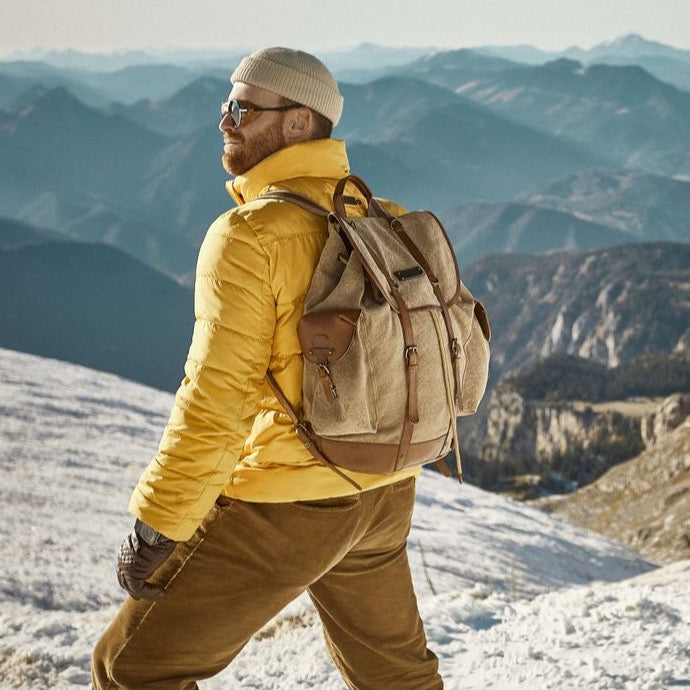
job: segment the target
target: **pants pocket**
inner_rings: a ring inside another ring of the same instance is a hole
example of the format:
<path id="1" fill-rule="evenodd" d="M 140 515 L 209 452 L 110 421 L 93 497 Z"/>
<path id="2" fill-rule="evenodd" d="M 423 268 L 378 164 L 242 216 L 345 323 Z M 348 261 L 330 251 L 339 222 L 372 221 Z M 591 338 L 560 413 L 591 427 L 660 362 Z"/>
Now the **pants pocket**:
<path id="1" fill-rule="evenodd" d="M 292 504 L 302 510 L 321 512 L 324 513 L 343 512 L 351 510 L 360 504 L 360 498 L 358 494 L 344 496 L 310 500 L 296 501 Z"/>

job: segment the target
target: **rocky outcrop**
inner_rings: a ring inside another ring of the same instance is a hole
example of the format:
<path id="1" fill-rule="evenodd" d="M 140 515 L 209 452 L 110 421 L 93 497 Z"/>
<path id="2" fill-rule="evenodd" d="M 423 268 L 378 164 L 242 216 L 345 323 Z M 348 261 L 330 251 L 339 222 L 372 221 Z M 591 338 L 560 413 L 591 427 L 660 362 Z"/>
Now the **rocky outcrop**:
<path id="1" fill-rule="evenodd" d="M 637 406 L 624 406 L 615 403 L 593 404 L 574 402 L 550 402 L 527 400 L 508 386 L 500 386 L 493 392 L 488 415 L 486 439 L 482 452 L 483 459 L 508 463 L 532 460 L 547 465 L 557 457 L 580 452 L 594 452 L 606 456 L 608 450 L 615 449 L 615 460 L 621 460 L 620 453 L 626 446 L 634 449 L 628 457 L 639 451 L 642 445 L 640 436 L 641 414 L 649 408 L 649 404 Z"/>
<path id="2" fill-rule="evenodd" d="M 666 435 L 685 421 L 690 414 L 690 394 L 675 394 L 665 399 L 653 413 L 643 417 L 641 421 L 641 436 L 644 443 L 647 448 L 654 446 Z"/>
<path id="3" fill-rule="evenodd" d="M 561 251 L 538 255 L 514 254 L 495 254 L 462 269 L 462 277 L 477 298 L 482 300 L 487 308 L 492 328 L 490 389 L 476 416 L 461 419 L 460 428 L 464 451 L 479 457 L 484 446 L 494 442 L 486 438 L 490 391 L 507 377 L 527 371 L 546 358 L 556 354 L 568 354 L 586 358 L 610 369 L 645 355 L 680 354 L 690 351 L 690 242 L 626 245 L 610 249 L 583 252 Z"/>
<path id="4" fill-rule="evenodd" d="M 666 562 L 690 558 L 690 417 L 686 416 L 673 430 L 661 434 L 649 448 L 633 459 L 615 466 L 593 483 L 565 497 L 542 499 L 536 503 L 550 512 L 561 516 L 568 521 L 626 543 L 651 559 Z M 662 403 L 656 419 L 671 419 L 664 412 L 665 407 L 676 407 L 676 401 L 668 399 Z"/>
<path id="5" fill-rule="evenodd" d="M 492 325 L 492 380 L 498 382 L 508 375 L 527 370 L 541 360 L 555 353 L 567 353 L 596 361 L 611 368 L 645 354 L 681 352 L 686 351 L 690 342 L 690 243 L 656 243 L 585 252 L 556 252 L 537 256 L 506 254 L 487 257 L 464 271 L 463 278 L 476 296 L 485 303 Z"/>

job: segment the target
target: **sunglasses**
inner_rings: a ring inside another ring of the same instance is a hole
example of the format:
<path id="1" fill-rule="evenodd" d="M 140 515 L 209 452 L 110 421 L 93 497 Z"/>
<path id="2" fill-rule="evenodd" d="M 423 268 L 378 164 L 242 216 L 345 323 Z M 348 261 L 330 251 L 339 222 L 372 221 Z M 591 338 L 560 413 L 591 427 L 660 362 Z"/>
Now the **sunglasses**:
<path id="1" fill-rule="evenodd" d="M 300 103 L 274 107 L 262 107 L 247 103 L 242 103 L 235 99 L 222 102 L 220 109 L 222 119 L 226 116 L 230 116 L 230 124 L 233 129 L 237 129 L 246 124 L 259 117 L 262 112 L 271 111 L 277 111 L 282 112 L 301 107 Z"/>

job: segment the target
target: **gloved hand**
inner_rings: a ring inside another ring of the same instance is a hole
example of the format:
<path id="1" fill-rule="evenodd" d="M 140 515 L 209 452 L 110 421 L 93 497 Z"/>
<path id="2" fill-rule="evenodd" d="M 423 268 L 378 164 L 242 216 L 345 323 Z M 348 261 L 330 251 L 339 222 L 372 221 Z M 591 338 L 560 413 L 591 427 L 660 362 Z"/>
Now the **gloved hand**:
<path id="1" fill-rule="evenodd" d="M 160 599 L 164 594 L 163 587 L 146 582 L 154 572 L 171 554 L 176 546 L 176 542 L 161 535 L 153 546 L 147 543 L 133 530 L 123 542 L 119 549 L 117 565 L 117 575 L 120 586 L 124 589 L 135 599 L 144 599 L 153 600 Z"/>

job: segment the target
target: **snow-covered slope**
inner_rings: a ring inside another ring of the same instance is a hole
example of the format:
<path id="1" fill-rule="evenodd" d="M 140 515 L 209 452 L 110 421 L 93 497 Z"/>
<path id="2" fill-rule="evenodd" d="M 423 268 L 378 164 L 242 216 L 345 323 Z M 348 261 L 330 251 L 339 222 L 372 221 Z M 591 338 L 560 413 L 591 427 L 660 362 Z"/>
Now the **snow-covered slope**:
<path id="1" fill-rule="evenodd" d="M 432 648 L 438 653 L 447 688 L 658 688 L 690 684 L 690 561 L 658 569 L 631 551 L 518 503 L 423 472 L 409 547 L 419 598 Z M 155 450 L 173 397 L 110 375 L 72 365 L 0 349 L 0 545 L 0 688 L 67 688 L 88 686 L 90 649 L 124 597 L 114 578 L 114 557 L 119 543 L 133 521 L 125 512 L 130 489 Z M 201 688 L 311 689 L 334 690 L 344 687 L 323 647 L 319 623 L 305 596 L 292 604 L 254 638 L 230 668 Z"/>

